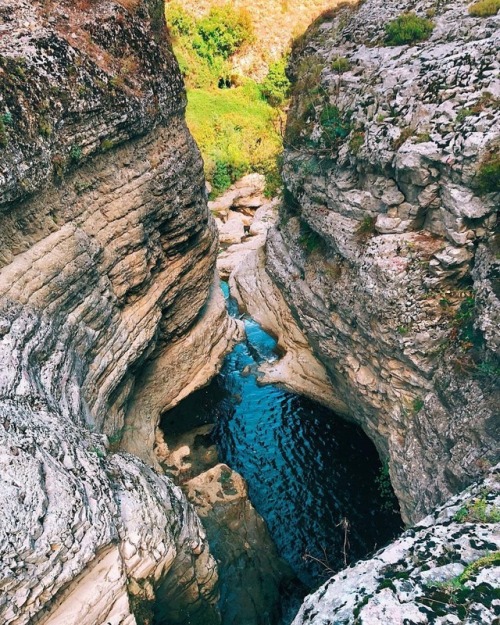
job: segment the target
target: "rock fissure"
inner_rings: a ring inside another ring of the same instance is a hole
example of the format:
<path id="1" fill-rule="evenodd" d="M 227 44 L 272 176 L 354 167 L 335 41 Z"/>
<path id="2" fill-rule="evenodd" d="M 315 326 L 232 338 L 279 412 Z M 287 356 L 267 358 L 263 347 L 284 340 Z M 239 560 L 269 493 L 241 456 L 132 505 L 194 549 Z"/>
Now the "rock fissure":
<path id="1" fill-rule="evenodd" d="M 182 78 L 165 31 L 162 3 L 155 0 L 34 2 L 5 0 L 0 8 L 0 420 L 2 483 L 0 491 L 0 619 L 7 624 L 85 625 L 218 624 L 263 622 L 278 619 L 277 598 L 294 576 L 279 557 L 241 476 L 218 460 L 208 431 L 197 432 L 186 450 L 166 442 L 158 428 L 160 416 L 209 382 L 244 332 L 240 321 L 228 316 L 215 265 L 240 305 L 276 338 L 279 356 L 242 371 L 314 400 L 361 425 L 385 460 L 405 519 L 418 524 L 368 560 L 338 574 L 306 600 L 294 622 L 402 623 L 494 622 L 497 613 L 498 487 L 494 465 L 498 458 L 499 355 L 498 186 L 498 16 L 474 17 L 465 3 L 414 2 L 411 9 L 433 21 L 427 38 L 404 46 L 389 46 L 387 24 L 407 8 L 399 1 L 371 0 L 325 12 L 295 44 L 289 72 L 295 83 L 285 137 L 283 202 L 264 202 L 258 174 L 239 182 L 208 208 L 202 162 L 184 121 L 185 96 Z M 486 474 L 482 482 L 455 494 Z M 235 601 L 233 588 L 246 591 Z"/>

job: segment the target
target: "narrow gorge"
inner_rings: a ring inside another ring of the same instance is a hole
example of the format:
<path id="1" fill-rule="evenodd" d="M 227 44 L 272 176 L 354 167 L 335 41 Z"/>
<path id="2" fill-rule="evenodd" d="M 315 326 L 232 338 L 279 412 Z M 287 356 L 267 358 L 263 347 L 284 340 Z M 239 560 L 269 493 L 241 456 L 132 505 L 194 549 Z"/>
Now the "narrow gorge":
<path id="1" fill-rule="evenodd" d="M 368 0 L 334 6 L 321 0 L 260 3 L 220 2 L 171 7 L 157 0 L 0 0 L 0 623 L 7 625 L 384 625 L 497 623 L 500 616 L 500 479 L 498 474 L 500 410 L 500 186 L 500 7 L 497 0 Z M 238 47 L 213 19 L 233 4 L 245 29 Z M 218 79 L 222 114 L 209 111 L 218 95 L 207 87 L 207 66 Z M 217 57 L 208 45 L 215 32 L 228 48 Z M 243 146 L 255 127 L 261 134 Z M 255 126 L 243 128 L 245 114 Z"/>

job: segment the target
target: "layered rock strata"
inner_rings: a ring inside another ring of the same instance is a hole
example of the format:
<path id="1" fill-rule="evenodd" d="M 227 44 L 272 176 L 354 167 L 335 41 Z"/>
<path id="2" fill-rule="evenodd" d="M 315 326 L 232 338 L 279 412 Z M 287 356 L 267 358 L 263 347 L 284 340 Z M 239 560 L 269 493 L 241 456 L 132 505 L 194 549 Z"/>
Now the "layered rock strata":
<path id="1" fill-rule="evenodd" d="M 264 249 L 268 230 L 276 224 L 279 199 L 265 200 L 264 195 L 265 178 L 258 174 L 250 174 L 239 181 L 221 196 L 208 205 L 215 217 L 222 245 L 217 260 L 217 267 L 222 278 L 228 278 L 231 295 L 237 300 L 240 310 L 249 314 L 268 332 L 277 338 L 280 358 L 270 363 L 262 363 L 259 367 L 262 382 L 279 384 L 293 392 L 305 395 L 335 410 L 340 414 L 348 414 L 347 408 L 333 390 L 324 367 L 314 355 L 303 332 L 299 327 L 279 290 L 266 273 Z"/>
<path id="2" fill-rule="evenodd" d="M 207 210 L 201 157 L 183 121 L 185 101 L 182 80 L 167 41 L 161 1 L 31 2 L 3 2 L 0 10 L 0 428 L 1 447 L 0 530 L 0 620 L 8 625 L 35 622 L 51 624 L 150 623 L 154 612 L 156 623 L 217 622 L 217 571 L 200 522 L 177 486 L 126 450 L 150 461 L 156 423 L 160 412 L 191 386 L 201 385 L 214 372 L 236 329 L 213 285 L 217 242 L 216 228 Z M 148 373 L 170 358 L 168 388 L 148 385 Z M 204 363 L 192 372 L 189 361 Z"/>
<path id="3" fill-rule="evenodd" d="M 389 463 L 390 475 L 406 521 L 415 521 L 485 472 L 498 459 L 500 268 L 497 227 L 499 195 L 494 173 L 498 168 L 500 82 L 498 77 L 499 17 L 471 18 L 465 1 L 435 3 L 425 0 L 403 5 L 395 0 L 371 0 L 326 13 L 296 44 L 290 68 L 294 91 L 285 140 L 284 178 L 286 189 L 279 225 L 268 233 L 266 266 L 319 359 L 326 366 L 333 389 L 353 419 L 360 423 Z M 388 46 L 385 26 L 409 8 L 434 24 L 429 39 L 407 46 Z"/>

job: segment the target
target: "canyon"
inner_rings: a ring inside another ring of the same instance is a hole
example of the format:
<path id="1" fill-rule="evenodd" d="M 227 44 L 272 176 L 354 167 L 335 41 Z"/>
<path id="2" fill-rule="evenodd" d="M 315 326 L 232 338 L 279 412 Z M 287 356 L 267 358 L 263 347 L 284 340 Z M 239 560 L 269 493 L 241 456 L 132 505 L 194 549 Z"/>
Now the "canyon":
<path id="1" fill-rule="evenodd" d="M 467 2 L 372 0 L 327 11 L 294 44 L 289 69 L 293 90 L 284 141 L 283 200 L 245 202 L 244 182 L 230 190 L 231 197 L 208 205 L 202 159 L 184 121 L 186 100 L 182 78 L 165 28 L 163 3 L 156 0 L 3 1 L 0 7 L 0 290 L 0 619 L 7 625 L 105 625 L 220 624 L 220 601 L 230 582 L 209 526 L 214 521 L 236 525 L 234 549 L 249 552 L 250 567 L 265 561 L 277 588 L 290 573 L 279 557 L 239 475 L 216 460 L 182 485 L 172 470 L 171 449 L 159 428 L 160 418 L 218 374 L 225 357 L 244 336 L 243 322 L 228 314 L 217 271 L 226 279 L 239 305 L 277 339 L 279 358 L 261 365 L 261 380 L 306 396 L 361 427 L 374 444 L 389 473 L 405 523 L 415 526 L 369 559 L 339 573 L 306 600 L 293 623 L 495 622 L 498 584 L 493 572 L 500 543 L 498 478 L 500 270 L 497 187 L 484 188 L 482 171 L 499 157 L 499 17 L 470 17 Z M 434 20 L 429 39 L 404 47 L 384 45 L 384 25 L 409 8 Z M 255 526 L 260 545 L 245 546 L 246 526 Z M 236 603 L 228 608 L 234 623 L 245 623 Z M 461 589 L 460 601 L 446 585 L 452 579 Z M 446 603 L 448 611 L 440 615 L 435 602 Z"/>

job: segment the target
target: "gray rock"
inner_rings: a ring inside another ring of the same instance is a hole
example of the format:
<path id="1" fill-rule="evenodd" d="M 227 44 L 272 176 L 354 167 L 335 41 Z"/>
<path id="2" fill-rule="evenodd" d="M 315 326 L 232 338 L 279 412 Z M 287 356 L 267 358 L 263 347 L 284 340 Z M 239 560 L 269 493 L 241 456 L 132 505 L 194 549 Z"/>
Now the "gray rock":
<path id="1" fill-rule="evenodd" d="M 304 69 L 314 67 L 319 78 L 318 97 L 295 88 L 289 111 L 288 128 L 295 131 L 285 138 L 283 174 L 288 193 L 276 228 L 268 234 L 266 268 L 332 380 L 332 391 L 349 410 L 349 415 L 367 431 L 386 461 L 405 521 L 414 522 L 497 463 L 499 385 L 498 378 L 500 293 L 498 287 L 499 263 L 495 243 L 500 197 L 493 193 L 477 194 L 477 175 L 486 158 L 497 149 L 500 135 L 499 84 L 500 17 L 474 18 L 468 14 L 469 1 L 462 0 L 437 7 L 431 0 L 419 0 L 410 7 L 422 18 L 432 9 L 435 28 L 428 40 L 405 46 L 382 46 L 386 25 L 408 8 L 399 0 L 371 0 L 325 15 L 322 28 L 312 26 L 292 56 L 289 74 L 301 84 L 309 76 Z M 323 128 L 322 115 L 326 101 L 348 119 L 349 135 L 336 140 Z M 351 71 L 340 75 L 331 69 L 331 60 L 340 55 L 350 62 Z M 311 113 L 305 123 L 304 109 Z"/>

